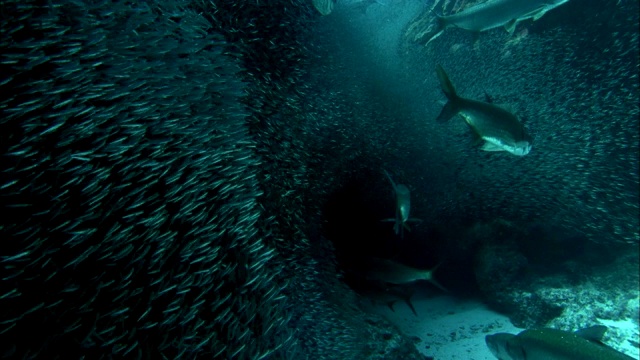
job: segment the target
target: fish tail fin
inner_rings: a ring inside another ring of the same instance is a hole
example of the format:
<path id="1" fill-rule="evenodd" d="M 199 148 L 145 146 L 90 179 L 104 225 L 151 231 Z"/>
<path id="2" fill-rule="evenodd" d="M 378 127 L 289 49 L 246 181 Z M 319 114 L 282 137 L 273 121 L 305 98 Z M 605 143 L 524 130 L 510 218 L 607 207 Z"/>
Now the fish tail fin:
<path id="1" fill-rule="evenodd" d="M 433 274 L 442 264 L 442 262 L 441 262 L 433 268 L 424 272 L 424 277 L 422 277 L 433 285 L 437 287 L 444 292 L 450 292 L 436 280 Z"/>
<path id="2" fill-rule="evenodd" d="M 437 287 L 444 292 L 447 293 L 450 291 L 443 286 L 436 280 L 433 277 L 432 279 L 428 281 L 433 285 Z"/>
<path id="3" fill-rule="evenodd" d="M 441 65 L 437 65 L 436 70 L 437 76 L 440 82 L 443 92 L 449 101 L 444 105 L 444 106 L 441 112 L 437 118 L 437 122 L 445 122 L 457 114 L 460 110 L 460 98 L 457 94 L 453 85 L 448 76 L 444 70 Z"/>

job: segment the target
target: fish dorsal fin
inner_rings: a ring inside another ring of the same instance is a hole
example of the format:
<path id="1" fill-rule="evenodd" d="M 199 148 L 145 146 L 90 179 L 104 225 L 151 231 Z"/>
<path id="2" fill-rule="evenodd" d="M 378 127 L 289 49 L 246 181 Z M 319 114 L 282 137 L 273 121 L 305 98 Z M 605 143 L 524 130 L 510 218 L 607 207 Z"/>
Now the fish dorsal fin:
<path id="1" fill-rule="evenodd" d="M 518 21 L 518 19 L 512 19 L 511 21 L 507 22 L 504 26 L 505 30 L 510 34 L 513 34 L 514 31 L 517 23 Z"/>
<path id="2" fill-rule="evenodd" d="M 485 89 L 484 94 L 485 102 L 491 104 L 493 104 L 494 101 L 493 96 L 491 96 Z"/>
<path id="3" fill-rule="evenodd" d="M 603 325 L 596 325 L 587 328 L 581 329 L 575 332 L 575 334 L 587 340 L 601 344 L 602 344 L 602 339 L 605 333 L 609 329 Z"/>

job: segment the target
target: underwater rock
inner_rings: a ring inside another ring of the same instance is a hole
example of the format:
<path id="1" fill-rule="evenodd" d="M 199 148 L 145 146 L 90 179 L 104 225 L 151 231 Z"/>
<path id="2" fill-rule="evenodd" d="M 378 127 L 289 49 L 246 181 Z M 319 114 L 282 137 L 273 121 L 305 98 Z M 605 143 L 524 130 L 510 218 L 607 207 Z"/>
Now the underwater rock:
<path id="1" fill-rule="evenodd" d="M 522 278 L 526 273 L 528 263 L 527 259 L 512 246 L 504 245 L 486 245 L 479 250 L 476 256 L 474 263 L 476 281 L 482 293 L 490 299 L 499 298 L 501 293 L 512 288 L 518 287 Z"/>
<path id="2" fill-rule="evenodd" d="M 590 326 L 603 320 L 610 321 L 631 321 L 636 318 L 639 277 L 637 251 L 629 251 L 626 255 L 610 258 L 605 262 L 590 262 L 584 256 L 565 262 L 540 264 L 537 258 L 530 260 L 517 249 L 517 242 L 497 243 L 488 242 L 484 244 L 477 254 L 475 264 L 475 273 L 478 287 L 488 303 L 501 312 L 508 314 L 514 325 L 524 328 L 537 327 L 552 327 L 562 329 L 569 329 Z M 626 336 L 632 340 L 634 335 L 626 331 Z M 614 330 L 614 334 L 620 334 L 620 330 Z"/>

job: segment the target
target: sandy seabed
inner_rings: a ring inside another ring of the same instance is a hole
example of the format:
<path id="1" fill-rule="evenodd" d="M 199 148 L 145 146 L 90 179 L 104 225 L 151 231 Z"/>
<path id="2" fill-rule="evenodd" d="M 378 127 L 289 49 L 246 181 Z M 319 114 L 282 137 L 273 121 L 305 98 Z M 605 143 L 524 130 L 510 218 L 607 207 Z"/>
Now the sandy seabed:
<path id="1" fill-rule="evenodd" d="M 378 305 L 371 305 L 371 311 L 381 315 L 386 318 L 400 329 L 406 335 L 415 338 L 417 346 L 420 352 L 437 360 L 496 360 L 485 344 L 485 335 L 499 332 L 518 333 L 524 329 L 513 326 L 507 317 L 489 309 L 486 305 L 476 300 L 463 300 L 449 296 L 431 296 L 423 294 L 417 294 L 411 299 L 418 315 L 417 318 L 407 305 L 400 301 L 393 305 L 393 312 L 389 307 Z"/>

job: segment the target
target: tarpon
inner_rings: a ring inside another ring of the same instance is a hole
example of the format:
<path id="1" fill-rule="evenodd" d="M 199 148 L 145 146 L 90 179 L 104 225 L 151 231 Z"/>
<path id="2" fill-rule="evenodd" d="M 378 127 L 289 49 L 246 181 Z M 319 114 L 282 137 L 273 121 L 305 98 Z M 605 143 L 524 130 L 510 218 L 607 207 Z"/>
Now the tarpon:
<path id="1" fill-rule="evenodd" d="M 440 122 L 445 122 L 457 114 L 461 115 L 474 132 L 484 143 L 481 149 L 485 151 L 505 151 L 518 156 L 523 156 L 529 153 L 531 149 L 531 139 L 515 115 L 508 111 L 493 104 L 464 98 L 457 95 L 454 87 L 443 68 L 438 64 L 436 70 L 442 89 L 448 100 L 437 119 Z"/>
<path id="2" fill-rule="evenodd" d="M 629 360 L 633 358 L 600 343 L 602 336 L 606 330 L 605 326 L 599 325 L 574 332 L 570 332 L 548 328 L 524 330 L 517 335 L 502 333 L 486 336 L 485 340 L 488 347 L 495 357 L 500 360 Z"/>
<path id="3" fill-rule="evenodd" d="M 480 32 L 499 27 L 504 27 L 509 33 L 513 32 L 517 23 L 524 20 L 530 19 L 537 20 L 547 12 L 565 3 L 570 0 L 488 0 L 488 1 L 472 6 L 452 15 L 446 16 L 437 16 L 437 20 L 438 28 L 433 36 L 428 40 L 427 44 L 440 35 L 446 28 L 455 27 L 470 31 Z"/>
<path id="4" fill-rule="evenodd" d="M 431 269 L 417 269 L 391 260 L 383 259 L 373 258 L 369 260 L 369 268 L 366 272 L 366 276 L 370 280 L 380 281 L 391 284 L 399 285 L 412 283 L 421 280 L 427 281 L 442 290 L 446 292 L 448 291 L 435 279 L 433 274 L 440 264 Z"/>
<path id="5" fill-rule="evenodd" d="M 419 219 L 410 218 L 410 209 L 411 205 L 410 198 L 410 191 L 404 184 L 396 184 L 385 169 L 384 172 L 391 184 L 393 188 L 396 199 L 396 212 L 395 219 L 386 219 L 382 221 L 395 221 L 394 228 L 394 233 L 403 239 L 404 229 L 411 230 L 407 222 L 419 222 Z"/>

